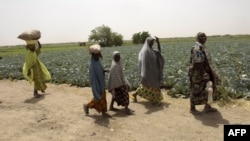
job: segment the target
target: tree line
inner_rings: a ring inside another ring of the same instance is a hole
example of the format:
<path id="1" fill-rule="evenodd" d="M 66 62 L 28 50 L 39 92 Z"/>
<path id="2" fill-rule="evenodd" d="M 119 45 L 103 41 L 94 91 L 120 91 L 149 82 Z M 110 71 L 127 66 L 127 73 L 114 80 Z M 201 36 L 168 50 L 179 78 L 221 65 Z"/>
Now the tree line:
<path id="1" fill-rule="evenodd" d="M 88 38 L 89 42 L 93 42 L 98 43 L 103 47 L 120 46 L 123 44 L 123 36 L 120 34 L 116 32 L 113 32 L 111 28 L 107 26 L 103 25 L 101 26 L 94 28 L 96 29 L 91 30 L 91 33 Z M 141 44 L 145 42 L 146 38 L 150 36 L 150 35 L 147 31 L 143 31 L 143 32 L 134 33 L 132 37 L 132 43 L 137 44 Z"/>

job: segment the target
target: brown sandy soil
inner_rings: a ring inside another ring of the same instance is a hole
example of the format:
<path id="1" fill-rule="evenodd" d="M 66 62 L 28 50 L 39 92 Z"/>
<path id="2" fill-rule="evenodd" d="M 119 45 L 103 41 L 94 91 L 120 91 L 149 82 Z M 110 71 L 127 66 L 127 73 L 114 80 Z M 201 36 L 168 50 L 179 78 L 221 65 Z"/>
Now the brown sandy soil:
<path id="1" fill-rule="evenodd" d="M 92 97 L 91 88 L 83 88 L 71 87 L 67 85 L 59 85 L 49 84 L 45 94 L 39 99 L 33 97 L 33 86 L 26 81 L 20 81 L 0 80 L 0 141 L 45 141 L 49 140 L 54 141 L 88 141 L 92 140 L 103 141 L 180 141 L 223 141 L 223 124 L 250 124 L 250 101 L 244 100 L 237 100 L 222 107 L 218 106 L 218 103 L 214 103 L 212 106 L 217 108 L 219 112 L 213 113 L 203 113 L 199 115 L 193 115 L 189 113 L 189 99 L 178 98 L 178 99 L 169 97 L 166 90 L 162 90 L 164 97 L 164 105 L 160 107 L 155 107 L 142 98 L 138 98 L 138 103 L 130 102 L 130 108 L 135 110 L 134 114 L 128 116 L 123 113 L 123 108 L 118 106 L 121 110 L 117 112 L 107 111 L 113 118 L 104 118 L 94 110 L 90 108 L 90 115 L 86 116 L 83 111 L 82 104 L 90 101 Z M 107 93 L 108 105 L 110 102 L 111 95 Z M 203 106 L 198 106 L 199 111 L 203 109 Z"/>

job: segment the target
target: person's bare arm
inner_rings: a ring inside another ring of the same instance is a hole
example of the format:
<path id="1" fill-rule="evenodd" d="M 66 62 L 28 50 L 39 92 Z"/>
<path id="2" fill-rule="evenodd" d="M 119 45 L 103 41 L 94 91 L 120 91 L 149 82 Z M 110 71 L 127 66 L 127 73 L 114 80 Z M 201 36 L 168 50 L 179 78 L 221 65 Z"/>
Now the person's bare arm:
<path id="1" fill-rule="evenodd" d="M 159 38 L 155 36 L 155 41 L 156 41 L 159 52 L 161 52 L 161 48 L 159 40 Z"/>

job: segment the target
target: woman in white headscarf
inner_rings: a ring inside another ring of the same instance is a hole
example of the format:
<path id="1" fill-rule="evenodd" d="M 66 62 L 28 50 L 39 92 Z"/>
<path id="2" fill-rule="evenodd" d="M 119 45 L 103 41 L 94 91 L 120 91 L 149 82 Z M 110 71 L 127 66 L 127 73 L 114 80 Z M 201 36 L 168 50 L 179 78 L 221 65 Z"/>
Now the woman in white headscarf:
<path id="1" fill-rule="evenodd" d="M 145 41 L 145 42 L 141 50 L 140 50 L 138 59 L 139 61 L 139 66 L 141 77 L 141 84 L 139 88 L 137 88 L 136 93 L 132 95 L 132 97 L 136 103 L 137 101 L 136 95 L 137 96 L 138 95 L 152 102 L 152 104 L 156 105 L 160 105 L 163 98 L 160 88 L 162 85 L 163 74 L 164 60 L 163 56 L 161 54 L 161 49 L 159 39 L 157 36 L 154 40 L 152 37 L 148 37 Z M 157 42 L 158 50 L 153 50 L 153 46 L 155 40 Z"/>
<path id="2" fill-rule="evenodd" d="M 114 51 L 113 54 L 112 64 L 110 69 L 110 73 L 108 79 L 108 89 L 111 94 L 112 94 L 112 98 L 109 110 L 114 111 L 115 111 L 119 110 L 113 107 L 114 102 L 117 102 L 118 107 L 120 105 L 125 107 L 125 113 L 127 114 L 131 114 L 132 110 L 131 111 L 128 107 L 129 103 L 129 96 L 128 91 L 130 87 L 129 86 L 128 82 L 125 78 L 123 73 L 122 68 L 120 61 L 120 54 L 118 51 Z"/>

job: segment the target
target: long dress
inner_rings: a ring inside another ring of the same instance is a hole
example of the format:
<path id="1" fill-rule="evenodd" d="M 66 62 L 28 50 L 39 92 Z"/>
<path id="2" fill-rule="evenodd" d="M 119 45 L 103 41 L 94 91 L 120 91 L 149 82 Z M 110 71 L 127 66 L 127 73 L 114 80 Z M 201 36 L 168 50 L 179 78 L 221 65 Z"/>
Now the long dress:
<path id="1" fill-rule="evenodd" d="M 49 72 L 43 63 L 39 60 L 38 55 L 40 52 L 40 48 L 39 48 L 34 51 L 35 52 L 28 50 L 26 51 L 25 62 L 23 66 L 23 74 L 26 79 L 31 83 L 34 82 L 34 90 L 39 90 L 43 91 L 47 88 L 46 83 L 48 81 L 51 79 L 51 76 Z M 30 70 L 30 74 L 28 73 Z"/>
<path id="2" fill-rule="evenodd" d="M 192 68 L 191 66 L 189 70 L 190 84 L 191 90 L 190 101 L 192 105 L 197 105 L 206 104 L 208 99 L 208 95 L 206 90 L 205 90 L 207 82 L 210 81 L 213 83 L 213 89 L 216 90 L 218 75 L 215 69 L 212 64 L 210 55 L 209 54 L 206 50 L 206 47 L 198 42 L 196 42 L 194 47 L 191 50 L 191 54 L 190 61 Z"/>
<path id="3" fill-rule="evenodd" d="M 148 43 L 148 42 L 153 39 L 150 37 L 148 37 L 145 42 L 140 52 L 139 53 L 138 62 L 139 60 L 139 67 L 141 75 L 141 84 L 137 89 L 135 94 L 136 94 L 152 102 L 153 103 L 160 103 L 163 98 L 160 88 L 160 87 L 162 84 L 163 75 L 164 59 L 160 52 L 151 48 Z"/>
<path id="4" fill-rule="evenodd" d="M 105 84 L 105 80 L 104 69 L 99 59 L 97 62 L 92 56 L 91 58 L 89 70 L 90 78 L 90 83 L 92 90 L 93 97 L 94 97 L 87 105 L 88 108 L 93 108 L 98 112 L 107 112 L 107 103 L 106 99 Z"/>
<path id="5" fill-rule="evenodd" d="M 118 62 L 115 61 L 114 58 L 116 54 L 121 54 L 117 51 L 114 51 L 113 54 L 113 58 L 112 62 L 108 79 L 108 84 L 109 82 L 108 89 L 110 93 L 111 91 L 112 97 L 116 102 L 119 107 L 119 105 L 123 106 L 127 106 L 129 105 L 129 101 L 128 86 L 129 86 L 128 82 L 125 77 L 123 73 L 120 61 Z"/>

